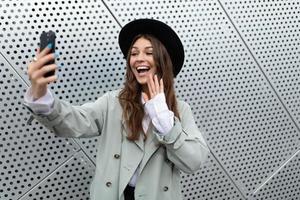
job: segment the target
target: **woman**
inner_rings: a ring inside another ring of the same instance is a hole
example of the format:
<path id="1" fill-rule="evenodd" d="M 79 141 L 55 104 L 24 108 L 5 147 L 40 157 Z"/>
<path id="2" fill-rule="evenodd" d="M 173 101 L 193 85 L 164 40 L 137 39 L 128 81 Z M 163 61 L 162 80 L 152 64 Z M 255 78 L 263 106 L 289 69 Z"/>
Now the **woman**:
<path id="1" fill-rule="evenodd" d="M 51 45 L 39 53 L 29 65 L 28 72 L 32 84 L 25 96 L 25 103 L 32 111 L 35 117 L 58 136 L 67 137 L 84 137 L 99 136 L 99 144 L 97 148 L 96 171 L 91 187 L 90 194 L 92 200 L 113 200 L 148 199 L 181 200 L 180 175 L 180 170 L 189 173 L 194 173 L 206 159 L 208 151 L 206 144 L 194 121 L 190 107 L 184 102 L 176 100 L 173 83 L 173 79 L 179 72 L 183 64 L 184 56 L 184 51 L 180 40 L 174 31 L 168 26 L 160 21 L 149 19 L 139 19 L 129 23 L 122 28 L 119 37 L 119 44 L 124 55 L 127 59 L 126 79 L 123 89 L 107 93 L 94 102 L 85 104 L 81 106 L 72 106 L 67 102 L 56 99 L 47 88 L 47 84 L 57 79 L 56 75 L 45 78 L 44 74 L 57 68 L 55 64 L 43 66 L 56 57 L 52 54 L 47 54 L 51 50 Z"/>

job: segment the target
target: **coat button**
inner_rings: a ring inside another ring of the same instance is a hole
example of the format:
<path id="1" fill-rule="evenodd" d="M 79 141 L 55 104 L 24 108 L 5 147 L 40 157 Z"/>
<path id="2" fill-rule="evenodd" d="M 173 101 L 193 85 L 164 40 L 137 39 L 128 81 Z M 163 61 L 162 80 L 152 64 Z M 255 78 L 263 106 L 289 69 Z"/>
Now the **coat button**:
<path id="1" fill-rule="evenodd" d="M 110 182 L 106 182 L 106 186 L 109 187 L 113 184 Z"/>
<path id="2" fill-rule="evenodd" d="M 164 191 L 168 191 L 168 187 L 166 185 L 163 189 Z"/>
<path id="3" fill-rule="evenodd" d="M 120 155 L 118 154 L 114 154 L 114 158 L 119 159 L 120 157 Z"/>

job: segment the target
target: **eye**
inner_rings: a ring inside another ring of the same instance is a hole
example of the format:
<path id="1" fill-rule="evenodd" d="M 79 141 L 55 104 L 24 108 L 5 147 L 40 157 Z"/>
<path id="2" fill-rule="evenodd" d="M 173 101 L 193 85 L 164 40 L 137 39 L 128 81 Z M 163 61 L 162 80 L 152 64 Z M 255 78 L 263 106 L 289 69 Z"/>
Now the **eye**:
<path id="1" fill-rule="evenodd" d="M 139 53 L 135 52 L 131 52 L 130 54 L 131 56 L 135 56 Z"/>
<path id="2" fill-rule="evenodd" d="M 146 55 L 152 55 L 154 53 L 152 52 L 146 52 Z"/>

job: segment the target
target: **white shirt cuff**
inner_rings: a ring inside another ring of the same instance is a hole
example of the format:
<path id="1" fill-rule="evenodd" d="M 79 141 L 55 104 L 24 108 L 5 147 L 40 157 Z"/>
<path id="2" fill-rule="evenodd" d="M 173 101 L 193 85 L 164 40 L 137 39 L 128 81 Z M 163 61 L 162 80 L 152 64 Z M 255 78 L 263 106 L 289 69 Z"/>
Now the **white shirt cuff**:
<path id="1" fill-rule="evenodd" d="M 32 90 L 31 92 L 31 88 L 32 87 L 28 88 L 24 96 L 25 105 L 31 109 L 35 114 L 47 115 L 51 113 L 53 110 L 54 98 L 52 94 L 49 89 L 47 89 L 47 93 L 43 96 L 40 98 L 36 100 L 33 99 Z"/>
<path id="2" fill-rule="evenodd" d="M 154 126 L 158 131 L 160 135 L 166 135 L 172 128 L 174 124 L 174 113 L 168 109 L 168 107 L 166 101 L 165 95 L 164 93 L 160 93 L 157 95 L 152 99 L 145 103 L 145 110 L 149 115 Z"/>

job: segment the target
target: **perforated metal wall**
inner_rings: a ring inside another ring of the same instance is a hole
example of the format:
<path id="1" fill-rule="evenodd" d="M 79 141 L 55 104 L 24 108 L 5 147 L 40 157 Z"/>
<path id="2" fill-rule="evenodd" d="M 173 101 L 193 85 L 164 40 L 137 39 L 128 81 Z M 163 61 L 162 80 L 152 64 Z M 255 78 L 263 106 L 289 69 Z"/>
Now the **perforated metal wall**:
<path id="1" fill-rule="evenodd" d="M 1 112 L 0 119 L 1 129 L 0 157 L 1 155 L 0 166 L 0 199 L 6 200 L 11 199 L 17 199 L 23 195 L 41 181 L 48 177 L 61 165 L 75 153 L 81 149 L 74 141 L 56 137 L 34 120 L 31 125 L 26 124 L 30 115 L 29 111 L 22 106 L 22 97 L 26 89 L 25 85 L 17 74 L 12 69 L 12 68 L 1 55 L 0 60 L 1 90 Z"/>
<path id="2" fill-rule="evenodd" d="M 299 48 L 300 32 L 300 5 L 299 1 L 212 0 L 177 1 L 173 0 L 154 1 L 110 0 L 77 0 L 73 1 L 59 0 L 22 0 L 0 0 L 0 54 L 1 95 L 0 100 L 1 115 L 0 120 L 0 200 L 59 199 L 88 199 L 88 189 L 93 173 L 97 138 L 69 140 L 56 137 L 34 120 L 31 125 L 27 124 L 29 113 L 22 105 L 23 95 L 29 83 L 26 73 L 26 66 L 34 54 L 34 50 L 38 45 L 39 34 L 44 30 L 53 30 L 58 35 L 56 49 L 60 55 L 56 62 L 61 66 L 58 73 L 59 79 L 56 84 L 51 84 L 51 88 L 58 97 L 77 105 L 94 100 L 107 91 L 122 87 L 125 65 L 117 43 L 118 32 L 123 25 L 136 18 L 154 18 L 165 22 L 174 28 L 182 39 L 185 48 L 186 58 L 184 67 L 176 80 L 177 95 L 191 105 L 198 126 L 202 130 L 211 150 L 211 156 L 198 172 L 192 175 L 182 174 L 182 192 L 185 199 L 300 199 L 299 183 L 300 85 L 300 52 Z"/>

